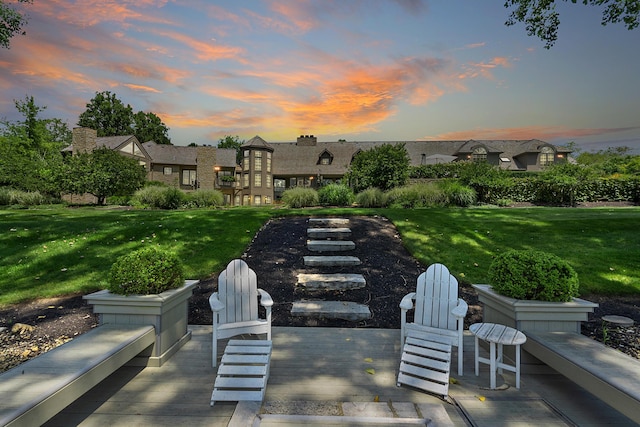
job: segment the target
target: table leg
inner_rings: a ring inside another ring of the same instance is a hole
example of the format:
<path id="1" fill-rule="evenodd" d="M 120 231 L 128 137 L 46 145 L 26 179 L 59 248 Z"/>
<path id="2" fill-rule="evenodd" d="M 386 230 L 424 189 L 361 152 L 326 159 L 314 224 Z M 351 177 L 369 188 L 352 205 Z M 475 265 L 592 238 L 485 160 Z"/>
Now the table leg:
<path id="1" fill-rule="evenodd" d="M 503 362 L 503 344 L 498 343 L 498 356 L 497 360 L 498 364 L 498 373 L 503 374 L 503 370 L 501 366 L 501 365 Z"/>
<path id="2" fill-rule="evenodd" d="M 496 386 L 496 345 L 493 341 L 490 344 L 490 388 L 495 390 Z"/>
<path id="3" fill-rule="evenodd" d="M 474 337 L 475 339 L 475 358 L 474 356 L 475 362 L 475 375 L 478 376 L 479 374 L 479 348 L 478 337 Z M 460 351 L 460 349 L 457 350 Z"/>
<path id="4" fill-rule="evenodd" d="M 520 350 L 520 345 L 516 345 L 516 388 L 520 390 L 520 359 L 521 355 Z"/>

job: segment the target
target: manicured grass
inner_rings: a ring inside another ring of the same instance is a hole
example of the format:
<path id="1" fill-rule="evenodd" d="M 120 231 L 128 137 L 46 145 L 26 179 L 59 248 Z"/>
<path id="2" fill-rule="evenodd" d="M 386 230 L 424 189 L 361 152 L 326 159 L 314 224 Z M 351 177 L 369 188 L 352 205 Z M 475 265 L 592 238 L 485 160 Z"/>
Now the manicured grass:
<path id="1" fill-rule="evenodd" d="M 569 262 L 578 273 L 581 294 L 640 294 L 640 208 L 597 208 L 583 209 L 561 208 L 530 208 L 508 209 L 472 208 L 468 209 L 436 209 L 386 210 L 383 214 L 393 221 L 402 236 L 403 243 L 416 258 L 426 265 L 436 262 L 444 263 L 464 283 L 488 283 L 487 277 L 488 269 L 494 255 L 510 249 L 534 249 L 552 253 Z"/>
<path id="2" fill-rule="evenodd" d="M 137 248 L 150 245 L 173 251 L 185 262 L 186 278 L 204 278 L 223 269 L 226 262 L 240 255 L 256 233 L 272 214 L 270 210 L 238 208 L 223 210 L 153 211 L 133 210 L 129 211 L 94 208 L 73 209 L 60 207 L 49 209 L 12 210 L 0 211 L 0 305 L 30 299 L 76 293 L 87 293 L 104 287 L 106 274 L 117 257 Z"/>
<path id="3" fill-rule="evenodd" d="M 174 251 L 185 263 L 187 277 L 203 279 L 221 271 L 229 260 L 240 256 L 260 227 L 271 217 L 283 215 L 380 215 L 388 217 L 397 227 L 408 250 L 425 265 L 435 262 L 445 263 L 462 283 L 487 283 L 487 272 L 493 256 L 505 250 L 530 248 L 551 252 L 568 261 L 578 272 L 582 293 L 619 294 L 640 294 L 640 208 L 596 208 L 592 209 L 546 208 L 499 209 L 482 208 L 460 209 L 449 208 L 405 210 L 401 209 L 317 209 L 237 208 L 214 210 L 163 211 L 121 210 L 53 207 L 24 210 L 0 210 L 0 305 L 36 298 L 90 292 L 104 287 L 106 274 L 114 260 L 120 255 L 146 245 L 155 245 Z"/>

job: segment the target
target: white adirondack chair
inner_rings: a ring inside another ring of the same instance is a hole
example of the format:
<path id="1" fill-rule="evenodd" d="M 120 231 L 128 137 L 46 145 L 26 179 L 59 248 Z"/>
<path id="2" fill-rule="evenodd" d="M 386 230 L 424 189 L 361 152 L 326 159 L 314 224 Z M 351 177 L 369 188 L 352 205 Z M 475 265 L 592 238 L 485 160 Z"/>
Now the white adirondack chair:
<path id="1" fill-rule="evenodd" d="M 441 264 L 433 264 L 418 277 L 416 292 L 409 293 L 402 300 L 400 304 L 401 312 L 401 347 L 404 347 L 405 340 L 410 331 L 424 332 L 446 338 L 451 345 L 457 347 L 458 361 L 458 375 L 463 375 L 463 340 L 464 318 L 468 310 L 468 306 L 466 302 L 458 297 L 458 282 L 445 266 Z M 414 308 L 414 320 L 411 324 L 406 322 L 407 311 Z"/>
<path id="2" fill-rule="evenodd" d="M 225 270 L 220 273 L 218 280 L 218 292 L 213 293 L 209 299 L 210 306 L 213 312 L 213 335 L 212 366 L 217 367 L 217 340 L 244 334 L 267 334 L 267 340 L 271 340 L 271 310 L 273 303 L 271 296 L 266 291 L 257 288 L 257 279 L 256 274 L 243 260 L 235 259 L 230 262 Z M 258 309 L 258 303 L 266 309 L 266 319 L 259 318 Z"/>

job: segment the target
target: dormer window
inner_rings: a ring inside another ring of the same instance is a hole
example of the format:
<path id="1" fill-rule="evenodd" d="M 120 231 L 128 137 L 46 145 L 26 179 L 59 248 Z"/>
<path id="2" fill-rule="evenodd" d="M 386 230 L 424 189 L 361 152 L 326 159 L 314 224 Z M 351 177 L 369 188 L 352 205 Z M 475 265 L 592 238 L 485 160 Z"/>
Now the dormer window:
<path id="1" fill-rule="evenodd" d="M 487 152 L 486 148 L 482 147 L 475 147 L 472 153 L 472 161 L 477 162 L 486 162 L 487 160 Z"/>
<path id="2" fill-rule="evenodd" d="M 547 166 L 554 163 L 555 161 L 555 152 L 553 148 L 548 146 L 543 146 L 540 151 L 540 165 L 543 166 Z"/>
<path id="3" fill-rule="evenodd" d="M 332 154 L 326 150 L 321 153 L 321 154 L 318 159 L 318 160 L 317 164 L 322 165 L 328 165 L 332 164 L 333 158 Z"/>

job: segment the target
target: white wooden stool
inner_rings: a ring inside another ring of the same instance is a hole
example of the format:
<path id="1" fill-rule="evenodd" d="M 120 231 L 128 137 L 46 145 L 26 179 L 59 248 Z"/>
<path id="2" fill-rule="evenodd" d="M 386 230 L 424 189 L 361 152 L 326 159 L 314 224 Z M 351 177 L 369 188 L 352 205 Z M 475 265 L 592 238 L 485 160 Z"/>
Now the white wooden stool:
<path id="1" fill-rule="evenodd" d="M 272 340 L 230 340 L 225 349 L 220 365 L 218 369 L 210 403 L 212 407 L 216 401 L 263 401 L 268 379 L 272 344 Z"/>
<path id="2" fill-rule="evenodd" d="M 450 339 L 432 333 L 413 330 L 409 330 L 402 352 L 401 361 L 398 375 L 397 386 L 403 384 L 442 396 L 446 400 L 448 399 L 451 353 L 451 343 Z"/>
<path id="3" fill-rule="evenodd" d="M 520 389 L 520 346 L 526 342 L 526 336 L 521 332 L 508 326 L 490 323 L 477 323 L 470 326 L 469 329 L 475 336 L 475 375 L 479 376 L 479 362 L 490 365 L 490 389 L 496 389 L 496 370 L 502 373 L 504 369 L 516 373 L 516 388 Z M 514 366 L 504 363 L 503 358 L 503 345 L 514 345 L 516 358 Z M 479 349 L 478 340 L 481 339 L 489 343 L 490 347 L 490 355 L 489 359 L 485 358 L 479 356 Z M 498 350 L 496 356 L 496 343 Z"/>

